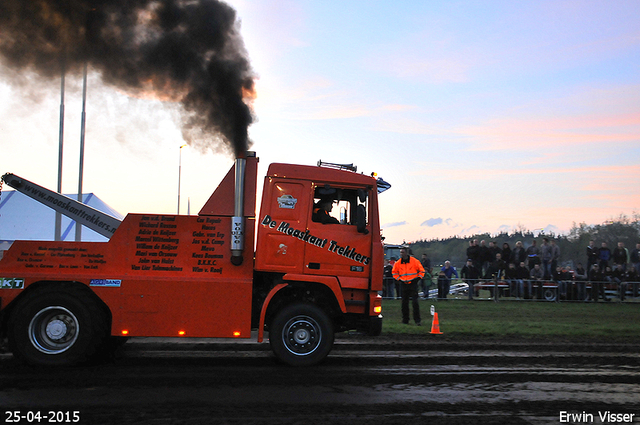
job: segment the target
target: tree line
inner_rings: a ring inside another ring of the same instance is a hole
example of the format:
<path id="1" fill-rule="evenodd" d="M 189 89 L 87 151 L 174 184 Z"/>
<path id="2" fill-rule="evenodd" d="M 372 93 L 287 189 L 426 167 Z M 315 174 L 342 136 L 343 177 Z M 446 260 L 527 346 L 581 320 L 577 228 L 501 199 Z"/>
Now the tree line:
<path id="1" fill-rule="evenodd" d="M 503 232 L 493 235 L 486 233 L 463 237 L 452 237 L 444 239 L 421 240 L 409 243 L 413 256 L 420 258 L 423 253 L 427 254 L 433 266 L 442 265 L 447 259 L 458 269 L 463 266 L 466 260 L 466 251 L 469 246 L 469 241 L 476 239 L 480 241 L 485 239 L 487 247 L 492 240 L 500 249 L 506 241 L 512 250 L 517 241 L 522 241 L 526 250 L 535 239 L 540 247 L 543 237 L 555 241 L 560 250 L 560 265 L 573 268 L 579 263 L 586 265 L 586 248 L 590 240 L 594 240 L 597 246 L 604 242 L 613 249 L 619 242 L 623 242 L 629 251 L 633 250 L 640 241 L 640 213 L 635 213 L 630 217 L 622 214 L 618 217 L 596 225 L 589 225 L 585 223 L 573 223 L 571 230 L 565 235 L 557 235 L 552 232 L 547 233 L 543 231 L 536 233 L 519 226 L 518 230 L 511 233 Z"/>

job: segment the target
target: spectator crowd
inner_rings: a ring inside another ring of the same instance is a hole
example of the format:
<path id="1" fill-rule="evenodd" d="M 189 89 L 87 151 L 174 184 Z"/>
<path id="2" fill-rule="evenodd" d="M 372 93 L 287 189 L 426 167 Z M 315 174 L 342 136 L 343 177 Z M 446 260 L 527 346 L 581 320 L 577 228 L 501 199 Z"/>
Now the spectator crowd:
<path id="1" fill-rule="evenodd" d="M 556 294 L 559 299 L 589 300 L 596 301 L 601 298 L 609 301 L 605 289 L 614 287 L 619 298 L 623 302 L 629 290 L 632 297 L 638 297 L 640 274 L 640 242 L 631 251 L 620 241 L 612 251 L 604 241 L 598 247 L 592 239 L 586 248 L 586 265 L 580 261 L 573 271 L 559 264 L 560 250 L 555 240 L 544 237 L 539 247 L 535 239 L 526 249 L 522 241 L 516 242 L 513 248 L 506 242 L 501 246 L 492 240 L 487 246 L 486 241 L 471 240 L 466 251 L 466 263 L 459 272 L 447 261 L 436 271 L 437 299 L 445 299 L 449 293 L 452 277 L 459 278 L 469 285 L 468 298 L 478 297 L 480 288 L 490 289 L 492 296 L 496 295 L 493 291 L 498 290 L 497 281 L 501 282 L 500 291 L 508 290 L 511 297 L 528 299 L 535 298 L 543 298 L 543 289 L 550 285 L 557 289 Z M 391 266 L 394 259 L 385 260 L 385 287 L 382 296 L 393 297 L 393 293 L 401 295 L 402 285 L 394 281 L 386 267 Z M 434 271 L 426 254 L 422 254 L 421 262 L 426 273 L 422 283 L 423 296 L 428 299 L 430 289 L 433 284 Z"/>

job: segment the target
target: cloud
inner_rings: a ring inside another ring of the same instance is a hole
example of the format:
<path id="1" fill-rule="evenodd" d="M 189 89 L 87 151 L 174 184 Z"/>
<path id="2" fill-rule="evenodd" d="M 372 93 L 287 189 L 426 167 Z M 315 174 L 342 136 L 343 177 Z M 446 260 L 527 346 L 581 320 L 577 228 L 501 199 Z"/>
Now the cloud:
<path id="1" fill-rule="evenodd" d="M 390 102 L 366 99 L 353 88 L 343 86 L 339 81 L 323 76 L 311 76 L 300 79 L 296 77 L 285 84 L 274 82 L 265 82 L 259 81 L 256 85 L 258 95 L 255 104 L 267 113 L 278 117 L 296 121 L 307 120 L 334 120 L 365 117 L 377 117 L 388 120 L 418 108 L 415 104 Z"/>
<path id="2" fill-rule="evenodd" d="M 511 226 L 507 225 L 502 225 L 498 227 L 498 232 L 503 233 L 507 233 L 511 230 Z"/>
<path id="3" fill-rule="evenodd" d="M 480 228 L 480 227 L 476 225 L 473 225 L 469 227 L 464 229 L 460 232 L 459 231 L 459 235 L 469 235 L 477 233 L 477 232 Z"/>
<path id="4" fill-rule="evenodd" d="M 388 104 L 390 105 L 385 105 L 381 108 L 380 109 L 384 111 L 395 112 L 400 112 L 412 110 L 414 110 L 418 107 L 416 105 L 402 104 Z"/>
<path id="5" fill-rule="evenodd" d="M 384 116 L 373 124 L 373 130 L 381 132 L 388 132 L 409 135 L 435 136 L 442 137 L 448 136 L 450 129 L 444 126 L 435 124 L 419 119 L 410 118 L 405 116 L 396 116 L 392 117 Z"/>
<path id="6" fill-rule="evenodd" d="M 439 217 L 440 218 L 431 218 L 423 222 L 422 222 L 420 226 L 432 227 L 444 224 L 448 227 L 452 227 L 455 228 L 459 226 L 459 224 L 458 223 L 454 223 L 453 219 L 451 218 L 444 219 Z"/>
<path id="7" fill-rule="evenodd" d="M 383 224 L 381 227 L 384 228 L 396 227 L 401 226 L 407 225 L 407 223 L 406 221 L 403 221 L 399 222 L 395 222 Z"/>
<path id="8" fill-rule="evenodd" d="M 439 225 L 443 223 L 443 219 L 441 218 L 430 218 L 422 223 L 421 226 L 433 227 L 434 226 Z"/>
<path id="9" fill-rule="evenodd" d="M 403 57 L 392 57 L 389 63 L 393 63 L 393 67 L 388 72 L 394 72 L 397 77 L 412 80 L 418 79 L 432 84 L 453 83 L 461 83 L 469 81 L 467 70 L 468 66 L 458 58 L 450 57 L 438 57 L 420 58 L 401 56 Z"/>
<path id="10" fill-rule="evenodd" d="M 557 226 L 549 224 L 543 229 L 545 234 L 559 234 L 561 233 L 560 229 Z"/>
<path id="11" fill-rule="evenodd" d="M 576 94 L 570 93 L 563 96 L 546 96 L 538 102 L 520 107 L 480 123 L 458 128 L 459 134 L 468 138 L 472 142 L 471 149 L 477 151 L 515 151 L 530 150 L 539 151 L 541 147 L 556 148 L 560 146 L 572 148 L 589 144 L 595 146 L 605 144 L 635 144 L 640 138 L 640 112 L 637 106 L 640 102 L 640 86 L 636 84 L 620 85 L 605 88 L 584 87 Z"/>
<path id="12" fill-rule="evenodd" d="M 482 167 L 470 167 L 458 170 L 454 173 L 447 175 L 447 180 L 474 181 L 480 180 L 487 181 L 514 176 L 550 176 L 569 175 L 583 176 L 590 175 L 593 181 L 585 179 L 583 190 L 593 191 L 603 189 L 611 189 L 611 185 L 617 182 L 634 184 L 634 178 L 640 171 L 640 165 L 635 164 L 578 166 L 565 165 L 561 167 L 534 167 L 533 161 L 525 161 L 498 169 L 492 169 L 490 173 L 486 173 L 487 169 Z M 415 174 L 419 175 L 435 175 L 447 169 L 446 164 L 442 165 L 435 164 L 427 170 Z M 601 183 L 606 180 L 606 183 Z"/>
<path id="13" fill-rule="evenodd" d="M 237 11 L 242 23 L 242 32 L 251 55 L 254 59 L 258 57 L 258 62 L 267 61 L 273 65 L 288 52 L 292 49 L 309 46 L 309 41 L 304 39 L 309 17 L 300 3 L 294 0 L 269 0 L 258 2 L 254 2 L 250 0 L 226 0 Z M 261 42 L 266 39 L 270 41 L 267 43 Z"/>
<path id="14" fill-rule="evenodd" d="M 400 31 L 398 36 L 381 45 L 377 44 L 366 53 L 364 62 L 371 72 L 384 74 L 398 80 L 438 85 L 452 83 L 465 83 L 471 81 L 472 73 L 478 65 L 478 55 L 468 43 L 462 42 L 454 32 L 441 27 L 439 23 L 431 21 L 420 28 L 419 32 L 409 31 Z"/>

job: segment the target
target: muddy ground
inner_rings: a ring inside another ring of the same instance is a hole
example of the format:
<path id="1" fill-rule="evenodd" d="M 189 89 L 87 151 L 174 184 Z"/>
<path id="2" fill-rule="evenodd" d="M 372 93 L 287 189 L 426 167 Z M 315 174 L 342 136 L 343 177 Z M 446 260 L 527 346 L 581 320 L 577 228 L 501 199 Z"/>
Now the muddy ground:
<path id="1" fill-rule="evenodd" d="M 8 353 L 0 354 L 0 404 L 5 422 L 16 409 L 25 412 L 65 412 L 78 413 L 79 423 L 86 424 L 299 424 L 402 424 L 417 423 L 440 424 L 495 424 L 614 423 L 605 419 L 631 418 L 634 423 L 640 423 L 640 345 L 627 343 L 605 344 L 589 341 L 567 343 L 560 340 L 453 340 L 436 336 L 390 336 L 375 338 L 341 335 L 328 359 L 321 365 L 309 368 L 293 368 L 279 364 L 270 353 L 268 345 L 246 341 L 238 344 L 216 341 L 183 339 L 175 343 L 159 339 L 142 339 L 128 342 L 115 358 L 96 364 L 60 369 L 42 369 L 21 365 Z M 569 415 L 580 415 L 588 421 L 565 422 Z"/>

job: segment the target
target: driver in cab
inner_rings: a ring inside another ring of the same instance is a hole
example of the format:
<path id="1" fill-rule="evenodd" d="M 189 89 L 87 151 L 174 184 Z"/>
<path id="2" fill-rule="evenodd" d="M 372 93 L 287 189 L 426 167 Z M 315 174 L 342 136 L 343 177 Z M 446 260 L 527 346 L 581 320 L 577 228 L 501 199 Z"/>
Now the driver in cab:
<path id="1" fill-rule="evenodd" d="M 338 220 L 334 217 L 329 214 L 333 208 L 333 200 L 329 198 L 323 198 L 318 201 L 314 207 L 312 217 L 313 222 L 319 222 L 323 224 L 340 224 Z"/>

